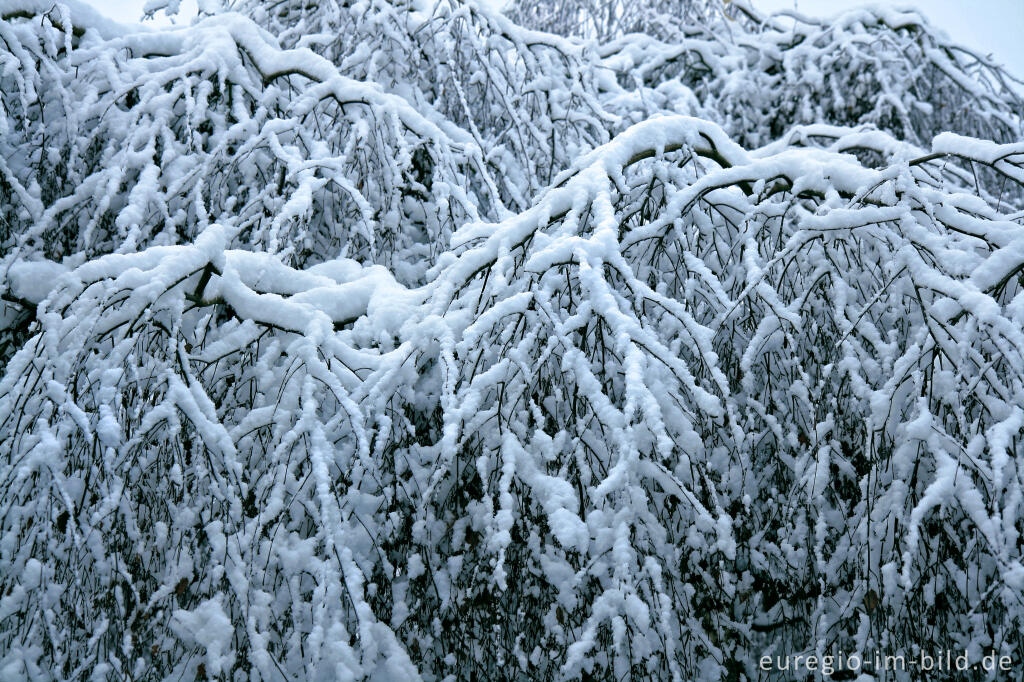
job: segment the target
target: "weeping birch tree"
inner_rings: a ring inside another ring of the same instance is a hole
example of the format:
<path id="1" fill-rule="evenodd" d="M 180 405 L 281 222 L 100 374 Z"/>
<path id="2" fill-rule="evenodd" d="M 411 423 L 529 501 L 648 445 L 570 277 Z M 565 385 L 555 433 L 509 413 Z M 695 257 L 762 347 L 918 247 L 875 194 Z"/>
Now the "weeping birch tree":
<path id="1" fill-rule="evenodd" d="M 760 14 L 747 3 L 514 3 L 503 13 L 478 0 L 323 2 L 239 0 L 177 28 L 123 27 L 74 2 L 0 2 L 0 620 L 0 678 L 38 680 L 790 680 L 793 673 L 761 668 L 762 656 L 888 653 L 913 659 L 924 646 L 1024 660 L 1024 498 L 1024 142 L 1018 81 L 990 59 L 950 42 L 915 11 L 857 10 L 829 20 Z M 911 667 L 892 679 L 919 679 Z"/>

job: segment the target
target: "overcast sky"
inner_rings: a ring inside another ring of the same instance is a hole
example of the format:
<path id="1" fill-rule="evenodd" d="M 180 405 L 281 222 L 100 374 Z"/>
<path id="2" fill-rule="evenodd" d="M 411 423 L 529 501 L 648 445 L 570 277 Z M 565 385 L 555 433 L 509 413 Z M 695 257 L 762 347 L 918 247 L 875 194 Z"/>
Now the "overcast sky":
<path id="1" fill-rule="evenodd" d="M 984 53 L 993 55 L 995 59 L 1005 64 L 1016 77 L 1024 79 L 1024 0 L 917 0 L 913 2 L 881 2 L 875 3 L 890 6 L 912 6 L 918 8 L 937 26 L 943 29 L 955 40 Z M 805 14 L 827 16 L 865 3 L 854 0 L 751 0 L 754 6 L 765 11 L 795 8 Z M 145 0 L 85 0 L 109 17 L 122 22 L 135 22 L 140 16 Z M 187 17 L 195 14 L 196 0 L 182 0 L 182 16 Z M 161 14 L 159 23 L 168 23 Z M 180 17 L 179 22 L 188 20 Z"/>

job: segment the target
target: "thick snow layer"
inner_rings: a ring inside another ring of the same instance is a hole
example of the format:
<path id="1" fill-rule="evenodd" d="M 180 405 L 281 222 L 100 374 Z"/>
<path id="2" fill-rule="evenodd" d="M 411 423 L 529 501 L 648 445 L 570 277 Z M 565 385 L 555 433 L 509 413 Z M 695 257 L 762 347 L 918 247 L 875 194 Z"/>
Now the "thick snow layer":
<path id="1" fill-rule="evenodd" d="M 37 305 L 50 293 L 60 280 L 61 276 L 67 272 L 67 268 L 60 264 L 45 260 L 35 261 L 29 261 L 25 260 L 12 263 L 7 272 L 7 280 L 8 290 L 11 295 Z"/>

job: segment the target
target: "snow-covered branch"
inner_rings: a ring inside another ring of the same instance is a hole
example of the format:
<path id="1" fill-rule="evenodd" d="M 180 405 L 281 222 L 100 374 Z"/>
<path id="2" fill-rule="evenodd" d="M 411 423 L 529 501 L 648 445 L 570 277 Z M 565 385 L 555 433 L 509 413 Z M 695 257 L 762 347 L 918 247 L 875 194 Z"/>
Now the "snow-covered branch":
<path id="1" fill-rule="evenodd" d="M 102 22 L 84 10 L 13 0 L 0 3 L 0 246 L 0 670 L 16 678 L 489 680 L 582 679 L 757 680 L 761 655 L 886 650 L 909 657 L 921 643 L 1022 657 L 1021 437 L 1024 421 L 1024 154 L 1016 97 L 992 84 L 1003 72 L 985 61 L 961 62 L 917 14 L 861 11 L 826 25 L 800 16 L 779 23 L 743 5 L 726 38 L 710 14 L 680 33 L 597 42 L 530 31 L 476 2 L 243 3 L 182 29 L 146 32 Z M 953 73 L 926 96 L 906 79 L 918 50 L 935 50 Z M 954 119 L 924 109 L 953 94 L 970 113 Z M 846 114 L 822 93 L 850 96 L 845 78 L 867 89 Z M 820 110 L 772 108 L 795 92 Z M 739 100 L 731 78 L 749 84 L 756 99 Z"/>

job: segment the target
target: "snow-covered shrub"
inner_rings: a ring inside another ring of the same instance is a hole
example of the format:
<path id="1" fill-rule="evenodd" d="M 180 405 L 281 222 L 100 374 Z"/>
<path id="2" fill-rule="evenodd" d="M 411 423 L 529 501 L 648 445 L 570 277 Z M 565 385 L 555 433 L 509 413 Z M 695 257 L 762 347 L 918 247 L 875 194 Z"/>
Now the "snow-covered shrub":
<path id="1" fill-rule="evenodd" d="M 527 31 L 473 2 L 415 6 L 398 3 L 249 3 L 177 31 L 129 32 L 86 13 L 22 0 L 3 6 L 3 220 L 4 372 L 0 381 L 0 675 L 14 679 L 762 680 L 761 655 L 884 651 L 911 657 L 920 645 L 1024 657 L 1020 436 L 1024 427 L 1024 145 L 1006 127 L 986 141 L 950 132 L 927 136 L 816 117 L 778 133 L 734 130 L 719 94 L 686 89 L 676 77 L 627 84 L 668 45 L 636 40 L 628 68 L 605 47 Z M 992 115 L 1016 126 L 1011 99 L 992 91 Z M 683 107 L 721 111 L 723 123 L 666 112 Z M 753 46 L 761 34 L 737 21 L 734 30 Z"/>
<path id="2" fill-rule="evenodd" d="M 935 133 L 946 130 L 1003 142 L 1017 141 L 1024 133 L 1021 118 L 1024 102 L 1013 85 L 1021 85 L 988 58 L 952 42 L 913 10 L 888 10 L 880 6 L 848 11 L 827 22 L 794 13 L 765 17 L 740 0 L 730 4 L 736 22 L 719 21 L 718 31 L 705 26 L 687 26 L 667 37 L 631 34 L 612 40 L 599 49 L 604 63 L 618 73 L 622 83 L 640 83 L 655 92 L 648 96 L 669 109 L 681 86 L 690 89 L 705 108 L 705 116 L 719 123 L 742 144 L 760 146 L 779 138 L 795 125 L 824 122 L 850 126 L 867 124 L 887 131 L 904 141 L 926 146 Z"/>
<path id="3" fill-rule="evenodd" d="M 512 0 L 506 3 L 510 18 L 523 26 L 567 36 L 596 39 L 606 41 L 626 33 L 643 33 L 659 37 L 673 37 L 725 16 L 723 10 L 729 7 L 718 0 L 608 0 L 604 2 L 594 2 L 587 0 Z"/>
<path id="4" fill-rule="evenodd" d="M 438 248 L 453 225 L 478 216 L 477 206 L 497 203 L 486 195 L 495 188 L 472 178 L 484 162 L 471 137 L 429 110 L 425 114 L 373 83 L 345 78 L 330 62 L 306 48 L 281 50 L 275 39 L 239 15 L 216 16 L 190 29 L 120 35 L 90 28 L 77 37 L 51 21 L 50 14 L 10 21 L 6 26 L 12 48 L 4 89 L 9 169 L 4 178 L 10 201 L 5 204 L 5 262 L 39 255 L 58 260 L 190 241 L 210 223 L 228 216 L 239 226 L 239 244 L 281 255 L 286 261 L 303 265 L 339 255 L 392 265 L 414 280 L 418 261 Z"/>
<path id="5" fill-rule="evenodd" d="M 283 3 L 268 5 L 257 0 L 238 0 L 234 5 L 277 36 L 285 47 L 309 46 L 332 61 L 345 76 L 374 82 L 408 100 L 417 110 L 435 112 L 443 130 L 450 133 L 452 124 L 469 133 L 487 168 L 486 181 L 500 190 L 501 204 L 485 208 L 497 217 L 503 208 L 519 211 L 527 209 L 534 194 L 548 184 L 551 178 L 581 153 L 605 141 L 618 119 L 597 101 L 596 62 L 584 47 L 554 35 L 526 31 L 485 6 L 454 0 L 445 0 L 433 4 L 377 0 L 365 3 L 330 1 L 307 5 Z"/>

